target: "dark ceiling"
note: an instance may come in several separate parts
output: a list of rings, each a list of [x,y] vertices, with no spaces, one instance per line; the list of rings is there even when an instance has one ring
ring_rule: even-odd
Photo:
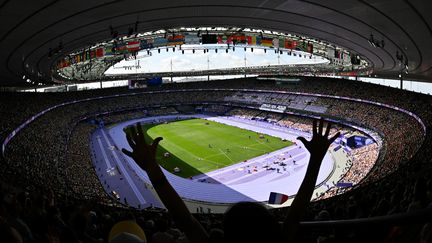
[[[432,0],[332,0],[328,1],[310,0],[302,1],[264,0],[216,0],[155,1],[133,0],[8,0],[0,0],[0,84],[13,81],[21,81],[25,71],[47,75],[54,58],[48,58],[49,49],[58,47],[61,41],[65,52],[101,41],[110,39],[110,24],[121,33],[126,33],[129,27],[134,26],[138,18],[138,32],[174,27],[205,26],[228,26],[260,28],[310,36],[336,44],[361,55],[372,63],[376,74],[396,76],[400,73],[399,62],[396,58],[396,52],[403,53],[408,60],[409,72],[410,77],[432,81],[432,65]],[[367,42],[372,33],[376,39],[385,41],[385,48],[374,48]]]

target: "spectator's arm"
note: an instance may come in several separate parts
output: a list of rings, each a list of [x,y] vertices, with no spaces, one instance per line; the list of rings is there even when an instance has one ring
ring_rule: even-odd
[[[317,127],[317,120],[313,120],[313,135],[311,141],[308,141],[302,137],[296,138],[301,141],[310,153],[310,159],[304,179],[294,200],[289,210],[283,226],[283,232],[291,243],[295,238],[299,222],[304,213],[306,208],[310,201],[316,182],[321,164],[330,145],[340,134],[339,132],[329,139],[328,137],[331,127],[331,123],[328,123],[324,135],[322,135],[323,131],[323,120],[319,120],[319,124]]]
[[[140,123],[138,123],[136,128],[132,126],[131,133],[126,133],[127,140],[133,151],[131,152],[123,148],[123,153],[134,159],[139,166],[146,171],[154,187],[160,198],[175,222],[185,233],[189,240],[194,243],[208,242],[208,236],[206,232],[199,222],[193,217],[180,197],[169,183],[156,160],[156,153],[157,147],[162,138],[162,137],[156,138],[151,145],[147,144]]]

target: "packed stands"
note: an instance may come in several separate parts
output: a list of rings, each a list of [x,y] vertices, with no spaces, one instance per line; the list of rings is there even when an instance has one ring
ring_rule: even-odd
[[[88,137],[94,126],[87,121],[97,119],[101,113],[113,113],[102,118],[111,124],[143,115],[153,115],[176,112],[175,105],[184,104],[203,106],[204,103],[214,103],[214,106],[204,106],[207,111],[224,112],[250,119],[260,119],[305,131],[310,131],[310,120],[296,116],[287,116],[266,111],[238,108],[225,110],[220,107],[239,106],[249,106],[257,108],[263,103],[287,105],[287,111],[322,116],[364,126],[377,132],[382,136],[384,143],[379,155],[374,144],[353,151],[354,163],[347,171],[344,180],[361,183],[345,194],[315,202],[311,205],[305,220],[324,219],[349,219],[394,214],[426,208],[432,201],[431,156],[431,142],[430,129],[432,120],[430,108],[431,97],[384,87],[341,80],[311,78],[296,85],[275,86],[272,82],[261,82],[254,79],[247,79],[234,82],[226,81],[173,84],[165,85],[161,88],[153,87],[145,90],[153,93],[133,93],[125,89],[115,89],[86,92],[74,92],[63,94],[18,94],[1,93],[0,113],[4,118],[0,120],[0,136],[3,140],[18,126],[42,110],[64,102],[119,94],[124,95],[101,99],[96,99],[59,107],[43,115],[23,128],[9,143],[0,169],[3,183],[14,184],[16,188],[11,188],[6,184],[2,190],[2,195],[11,195],[12,200],[1,204],[7,208],[21,207],[26,210],[21,215],[31,230],[31,234],[19,231],[28,239],[44,239],[48,235],[46,227],[59,225],[54,216],[61,211],[64,222],[76,222],[55,233],[61,236],[73,231],[76,237],[86,242],[106,237],[108,228],[119,218],[134,217],[150,235],[156,232],[168,232],[179,239],[184,237],[171,222],[167,214],[150,210],[139,212],[122,209],[119,213],[109,205],[115,204],[102,189],[91,164],[88,151],[83,150],[88,144]],[[372,104],[322,97],[265,92],[264,90],[284,91],[323,94],[357,98],[402,108],[416,114],[424,123],[426,131],[416,119],[404,113]],[[219,228],[222,221],[219,215],[199,215],[199,219],[206,225],[208,230]],[[274,210],[273,215],[282,218],[284,210]],[[31,216],[30,207],[43,213]],[[367,162],[379,159],[373,168]],[[38,228],[38,223],[43,217],[48,219]],[[168,107],[162,111],[157,107],[162,105]],[[98,202],[90,206],[84,205],[94,201]],[[422,227],[413,233],[420,234]],[[256,91],[243,91],[239,89],[250,89]],[[6,215],[13,218],[17,215]],[[365,179],[361,179],[369,171]],[[79,227],[81,221],[86,222]]]

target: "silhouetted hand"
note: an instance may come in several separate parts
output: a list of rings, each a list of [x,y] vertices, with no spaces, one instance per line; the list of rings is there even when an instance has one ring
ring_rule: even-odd
[[[327,125],[324,135],[322,135],[323,131],[323,123],[325,122],[321,119],[319,120],[319,124],[317,127],[317,120],[313,120],[313,135],[311,141],[307,141],[304,137],[298,137],[297,139],[301,141],[310,153],[312,158],[322,160],[324,157],[329,147],[336,139],[336,138],[340,136],[340,132],[336,133],[334,136],[329,139],[328,138],[331,128],[331,123],[328,122]]]
[[[208,235],[206,231],[202,226],[190,213],[184,202],[174,189],[166,178],[160,167],[156,161],[156,153],[157,147],[162,138],[163,137],[157,137],[152,144],[146,144],[144,134],[140,123],[137,123],[137,125],[131,128],[131,133],[127,133],[126,136],[128,142],[133,151],[129,151],[123,148],[121,152],[134,159],[139,166],[146,171],[153,186],[162,202],[168,210],[174,221],[185,233],[191,243],[197,243],[208,242]]]
[[[302,183],[291,205],[291,207],[286,217],[283,228],[284,228],[284,233],[288,242],[295,242],[294,240],[297,233],[300,220],[303,216],[309,203],[315,187],[321,164],[330,145],[340,134],[339,132],[329,139],[328,137],[331,129],[331,123],[327,123],[326,131],[325,131],[323,136],[323,122],[322,118],[317,126],[317,120],[313,120],[313,135],[311,141],[308,141],[302,137],[296,138],[302,142],[311,155],[309,161],[307,171]]]
[[[129,144],[133,151],[129,151],[123,148],[122,152],[128,156],[134,159],[139,166],[146,171],[150,167],[148,166],[157,165],[156,160],[156,153],[157,147],[159,143],[163,138],[162,137],[158,137],[154,140],[152,144],[147,144],[145,140],[144,134],[140,123],[137,123],[136,127],[134,126],[131,127],[131,133],[126,133],[126,137]]]

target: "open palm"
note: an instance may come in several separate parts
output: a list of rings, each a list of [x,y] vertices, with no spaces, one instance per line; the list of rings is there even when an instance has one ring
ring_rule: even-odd
[[[128,156],[134,159],[139,166],[146,171],[148,170],[150,166],[157,164],[156,161],[156,153],[157,147],[159,143],[163,138],[162,137],[158,137],[154,140],[152,144],[148,144],[146,143],[144,134],[140,123],[137,123],[137,125],[131,127],[131,132],[126,134],[127,141],[132,149],[132,152],[127,150],[123,148],[122,152]]]
[[[321,119],[320,121],[319,119],[319,123],[317,126],[317,120],[313,120],[313,135],[311,141],[307,141],[304,137],[298,137],[297,139],[301,141],[309,152],[310,152],[311,156],[317,159],[323,159],[330,145],[340,136],[339,132],[329,139],[328,137],[331,129],[331,123],[327,123],[327,126],[324,134],[322,134],[323,132],[323,125],[324,121]]]

